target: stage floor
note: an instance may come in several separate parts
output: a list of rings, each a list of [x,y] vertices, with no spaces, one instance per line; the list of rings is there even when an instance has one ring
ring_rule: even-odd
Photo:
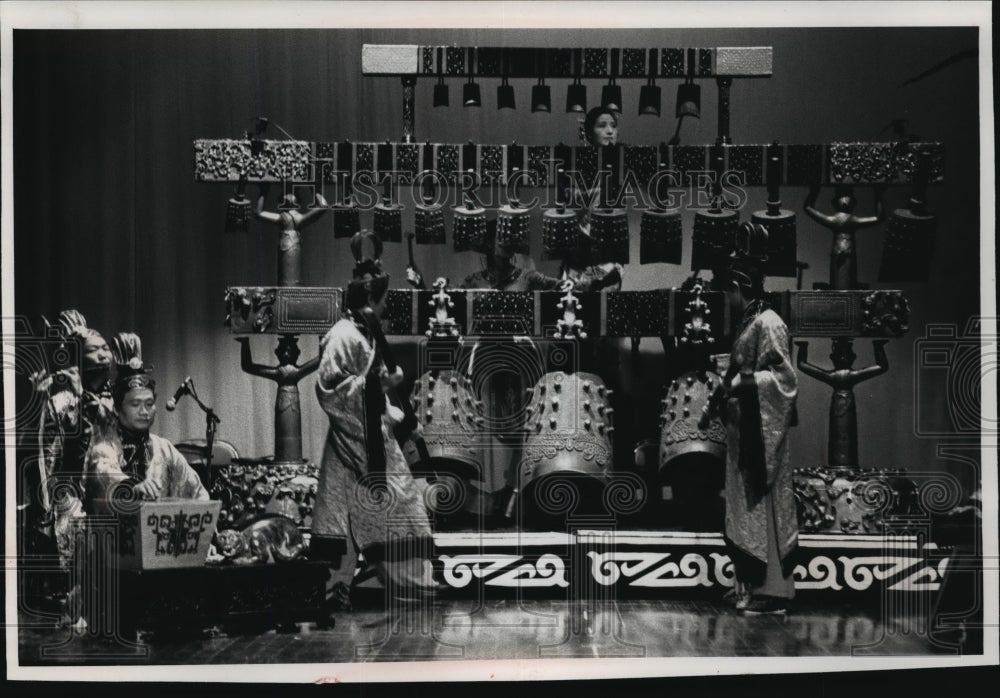
[[[934,643],[927,631],[926,618],[913,612],[888,617],[883,609],[846,603],[824,604],[802,599],[790,605],[788,616],[742,616],[723,601],[682,600],[618,600],[599,605],[562,600],[488,600],[440,599],[426,606],[388,610],[374,606],[338,614],[335,628],[323,631],[310,623],[301,623],[284,632],[259,628],[216,628],[182,636],[148,633],[139,636],[139,644],[132,646],[63,629],[20,626],[18,635],[21,665],[138,665],[378,662],[456,660],[630,657],[841,656],[924,656],[955,653],[955,649]]]

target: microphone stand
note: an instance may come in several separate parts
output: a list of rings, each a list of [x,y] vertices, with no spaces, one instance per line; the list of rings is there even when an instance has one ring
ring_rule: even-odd
[[[189,382],[189,394],[204,413],[206,418],[206,437],[205,470],[209,481],[206,486],[210,488],[212,484],[213,476],[211,467],[212,463],[214,441],[217,424],[221,421],[215,413],[213,409],[205,405],[199,398],[194,387],[193,382]]]

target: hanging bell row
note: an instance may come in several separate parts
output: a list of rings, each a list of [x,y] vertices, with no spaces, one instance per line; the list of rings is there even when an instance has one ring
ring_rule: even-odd
[[[699,118],[701,102],[700,87],[689,78],[678,86],[675,113],[678,118],[684,116]],[[641,116],[661,116],[662,92],[651,75],[640,89],[637,114]],[[578,77],[566,88],[565,113],[586,113],[588,109],[587,88]],[[537,83],[531,87],[530,109],[532,113],[552,113],[552,92],[544,77],[539,77]],[[601,90],[600,106],[617,113],[624,112],[622,90],[613,77]],[[470,75],[462,86],[462,105],[466,107],[479,108],[483,106],[481,85]],[[505,76],[496,91],[496,104],[498,110],[518,108],[514,87]],[[438,76],[438,81],[433,88],[433,104],[434,108],[450,106],[449,86],[445,82],[443,76]]]

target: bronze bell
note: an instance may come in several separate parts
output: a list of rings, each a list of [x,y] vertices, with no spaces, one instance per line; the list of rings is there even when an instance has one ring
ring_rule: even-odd
[[[591,262],[596,264],[610,262],[625,264],[629,263],[629,230],[627,212],[623,209],[599,209],[592,212],[590,218],[590,233],[593,241]]]
[[[768,192],[767,209],[753,212],[751,222],[762,226],[767,232],[767,241],[766,260],[762,271],[768,276],[794,277],[798,275],[796,228],[796,217],[793,212],[781,208],[779,189],[782,182],[782,152],[778,143],[774,142],[767,148],[767,171],[766,176]]]
[[[677,118],[686,117],[700,118],[700,86],[693,83],[689,77],[687,81],[679,86],[677,95],[676,110],[675,114]]]
[[[640,228],[640,264],[661,263],[680,264],[682,257],[682,244],[683,234],[681,214],[679,210],[654,210],[650,209],[642,212]]]
[[[230,233],[247,232],[249,228],[249,223],[252,211],[252,205],[249,199],[242,195],[238,195],[228,200],[225,224],[225,232]]]
[[[385,202],[381,202],[375,206],[374,215],[374,231],[377,237],[384,242],[402,242],[402,212],[403,208],[401,204]]]
[[[543,255],[544,259],[563,259],[570,255],[574,248],[579,229],[577,215],[574,211],[564,208],[557,208],[544,211],[542,218],[542,233]]]
[[[531,217],[529,208],[521,208],[511,205],[504,205],[498,210],[496,223],[497,227],[496,238],[496,245],[510,252],[525,254],[529,254],[529,241]]]
[[[883,253],[878,277],[880,282],[924,282],[928,280],[930,259],[937,226],[937,217],[928,211],[926,205],[926,191],[930,170],[930,153],[923,151],[917,155],[916,167],[913,175],[913,189],[907,208],[896,209],[889,217],[888,227],[883,246]]]
[[[712,269],[724,264],[732,254],[734,247],[735,234],[739,226],[739,216],[737,211],[722,208],[717,202],[711,209],[696,212],[692,240],[691,270]]]
[[[453,244],[455,252],[470,251],[483,251],[487,234],[487,222],[485,209],[474,205],[471,199],[467,199],[464,205],[458,206],[453,209]]]
[[[444,209],[440,206],[434,206],[418,205],[415,210],[414,226],[415,230],[415,243],[420,244],[444,244],[446,240],[444,216]]]
[[[359,209],[351,202],[347,201],[343,203],[333,206],[334,238],[348,238],[352,237],[361,230]]]
[[[587,109],[586,104],[586,86],[581,83],[579,78],[576,78],[572,84],[568,87],[566,103],[566,113],[586,113]]]

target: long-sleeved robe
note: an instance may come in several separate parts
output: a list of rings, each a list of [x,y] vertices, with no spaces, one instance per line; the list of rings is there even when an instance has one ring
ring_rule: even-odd
[[[320,404],[330,418],[312,521],[313,542],[319,539],[326,550],[346,553],[349,559],[360,550],[367,560],[398,560],[412,556],[413,549],[430,547],[431,533],[424,501],[415,484],[399,445],[391,434],[392,421],[401,417],[401,413],[387,403],[378,437],[382,440],[385,457],[385,475],[370,473],[366,443],[365,394],[366,379],[376,360],[376,350],[351,319],[343,318],[335,324],[321,341],[321,357],[316,391]],[[349,584],[354,567],[345,571],[345,583]],[[374,368],[384,376],[384,364]]]
[[[773,310],[767,309],[752,319],[736,339],[730,357],[731,369],[753,369],[753,385],[737,376],[732,384],[741,397],[731,397],[727,404],[727,456],[725,493],[726,509],[725,535],[735,558],[737,577],[749,584],[755,594],[789,598],[794,592],[790,571],[791,554],[797,545],[798,528],[788,447],[788,435],[793,419],[797,383],[788,348],[788,332],[785,323]]]

